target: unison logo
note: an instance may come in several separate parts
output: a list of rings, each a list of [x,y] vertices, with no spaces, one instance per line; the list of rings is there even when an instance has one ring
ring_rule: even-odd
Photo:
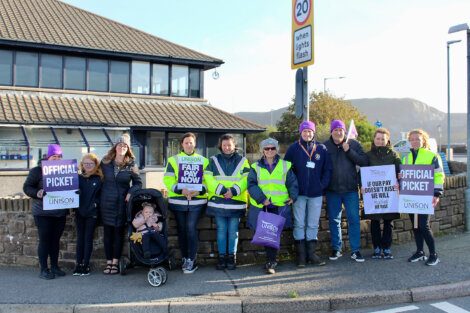
[[[403,202],[403,204],[404,208],[417,209],[429,209],[429,204],[415,201],[410,199],[405,199]]]
[[[49,204],[73,204],[74,202],[74,198],[69,198],[58,196],[49,196],[48,199]]]
[[[263,220],[262,221],[262,228],[267,229],[273,232],[277,232],[278,231],[278,227],[273,224],[269,222],[267,222]]]

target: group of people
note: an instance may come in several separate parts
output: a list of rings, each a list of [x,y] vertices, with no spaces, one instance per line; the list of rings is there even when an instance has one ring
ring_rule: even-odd
[[[198,233],[197,224],[202,213],[214,217],[217,229],[218,270],[235,270],[240,218],[248,213],[247,224],[255,230],[257,216],[261,210],[282,216],[286,219],[285,228],[293,227],[298,267],[303,267],[307,264],[324,265],[325,261],[316,254],[320,217],[324,196],[326,200],[331,240],[331,252],[329,259],[333,261],[342,256],[341,214],[344,206],[347,217],[351,259],[361,263],[365,260],[360,251],[361,242],[359,206],[360,179],[358,167],[382,165],[395,165],[398,180],[400,164],[425,164],[434,166],[434,191],[433,206],[437,205],[443,192],[444,174],[439,156],[429,150],[429,135],[421,129],[411,131],[408,137],[412,152],[402,159],[391,149],[389,131],[381,127],[375,131],[371,151],[365,153],[360,143],[354,139],[346,137],[346,126],[342,120],[332,120],[330,127],[330,138],[323,143],[316,141],[316,125],[310,121],[303,121],[299,127],[299,139],[288,148],[284,158],[280,157],[278,140],[267,138],[260,143],[262,157],[251,164],[237,151],[235,138],[229,134],[221,136],[218,143],[220,153],[208,159],[196,153],[196,136],[192,133],[185,133],[180,140],[181,152],[168,159],[163,179],[168,193],[168,207],[175,217],[183,272],[189,274],[197,270]],[[99,217],[104,227],[104,243],[106,263],[103,273],[109,275],[118,274],[126,220],[126,206],[131,194],[143,185],[131,149],[129,135],[124,133],[101,161],[93,153],[85,154],[79,165],[79,181],[80,207],[75,210],[77,233],[76,267],[73,275],[89,275],[89,264],[93,246],[93,234]],[[29,172],[23,191],[34,200],[32,209],[39,236],[38,254],[41,278],[49,279],[66,274],[58,267],[59,243],[65,224],[67,210],[44,210],[42,204],[43,192],[41,163]],[[426,265],[435,265],[439,262],[429,221],[430,215],[410,213],[417,250],[407,261],[412,262],[427,260]],[[392,259],[392,222],[399,214],[376,214],[367,216],[371,221],[371,232],[374,250],[372,258]],[[147,203],[133,221],[134,228],[148,234],[142,245],[149,247],[148,235],[161,231],[160,217],[151,204]],[[202,166],[202,189],[181,188],[179,182],[182,161],[190,157]],[[276,273],[278,249],[265,247],[266,258],[265,269],[268,274]],[[60,145],[53,144],[48,147],[47,160],[58,160],[63,157]],[[429,248],[429,259],[424,252],[424,240]]]

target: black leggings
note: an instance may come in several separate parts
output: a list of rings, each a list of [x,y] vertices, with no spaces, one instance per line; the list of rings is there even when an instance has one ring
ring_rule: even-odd
[[[120,259],[122,252],[123,240],[124,226],[116,227],[112,226],[104,225],[104,243],[105,255],[107,260]]]
[[[428,247],[430,255],[435,253],[435,244],[429,221],[431,215],[423,214],[418,214],[418,227],[414,229],[414,214],[409,214],[412,223],[415,240],[417,248],[417,251],[424,251],[424,240]]]
[[[83,264],[88,266],[93,249],[93,238],[95,227],[97,221],[97,217],[82,217],[77,212],[76,217],[77,238],[76,253],[76,260],[77,264]]]
[[[41,269],[42,270],[48,269],[48,257],[50,257],[50,261],[51,267],[56,268],[58,267],[58,259],[59,255],[60,239],[63,233],[66,221],[65,216],[61,217],[39,216],[34,216],[35,223],[37,227],[38,231],[39,242],[38,247],[38,256]]]
[[[383,220],[383,231],[381,231],[380,224],[380,220],[371,220],[371,230],[372,240],[374,248],[389,249],[392,243],[392,231],[393,227],[392,224],[392,220]]]

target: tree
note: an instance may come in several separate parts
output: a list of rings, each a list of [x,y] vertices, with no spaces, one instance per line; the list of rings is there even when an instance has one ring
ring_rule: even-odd
[[[347,127],[350,120],[354,119],[359,135],[358,140],[362,142],[368,142],[372,140],[374,128],[367,120],[365,116],[358,111],[350,102],[342,98],[338,98],[328,93],[320,92],[312,92],[309,97],[309,119],[315,122],[317,129],[317,139],[320,141],[326,140],[329,136],[329,128],[330,122],[334,119],[340,119],[345,122]],[[278,132],[291,133],[293,138],[298,137],[298,126],[302,120],[295,117],[295,112],[294,99],[292,99],[286,112],[281,116],[281,120],[277,124]]]

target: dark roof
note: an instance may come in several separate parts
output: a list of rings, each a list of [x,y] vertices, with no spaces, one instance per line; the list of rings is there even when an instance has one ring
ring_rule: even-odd
[[[10,41],[21,42],[25,44],[32,43],[46,47],[59,46],[69,48],[90,49],[90,51],[104,51],[110,53],[120,53],[174,59],[195,61],[206,64],[206,68],[216,67],[224,62],[222,60],[203,54],[114,21],[56,0],[0,0],[0,38],[4,43]]]
[[[166,99],[153,99],[133,97],[109,97],[89,95],[61,95],[18,92],[1,92],[0,97],[0,124],[80,126],[121,127],[136,127],[183,130],[198,129],[249,132],[257,132],[264,131],[264,127],[248,121],[209,105],[204,101],[164,98]]]

